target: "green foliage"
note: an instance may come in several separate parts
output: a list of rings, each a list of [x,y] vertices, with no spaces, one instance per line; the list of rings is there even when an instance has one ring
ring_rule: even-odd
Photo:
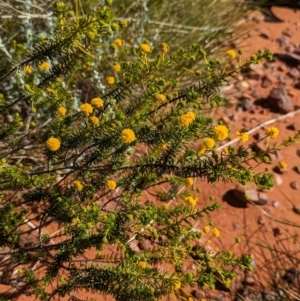
[[[271,59],[271,52],[264,50],[242,63],[240,55],[236,68],[229,63],[236,55],[232,49],[222,61],[211,59],[197,42],[188,47],[175,49],[157,46],[157,54],[151,53],[151,47],[146,42],[136,47],[116,40],[111,47],[112,34],[126,27],[124,21],[115,21],[108,0],[87,15],[71,12],[63,2],[56,2],[53,9],[54,22],[51,32],[40,38],[30,47],[15,46],[10,49],[14,58],[7,69],[1,72],[0,85],[4,89],[1,97],[0,174],[1,201],[0,214],[0,246],[4,248],[5,264],[12,263],[18,272],[17,280],[32,294],[40,300],[48,300],[71,293],[79,289],[113,295],[118,300],[155,300],[172,293],[180,295],[182,288],[187,285],[213,288],[218,278],[228,286],[235,275],[228,271],[229,266],[251,271],[251,259],[248,255],[238,258],[229,252],[209,253],[201,239],[205,232],[197,227],[197,223],[204,223],[204,217],[220,207],[219,202],[199,209],[195,190],[180,192],[181,186],[189,186],[192,178],[205,178],[210,183],[221,181],[238,181],[244,184],[253,181],[261,188],[271,188],[273,181],[268,173],[255,173],[249,162],[265,163],[264,158],[275,146],[269,146],[269,140],[276,134],[266,132],[269,150],[263,154],[255,154],[242,145],[222,151],[217,143],[228,139],[229,129],[206,115],[209,109],[220,105],[224,100],[217,89],[242,70],[265,59]],[[162,183],[171,184],[173,191],[157,194],[152,192]],[[193,262],[197,269],[184,272],[182,266],[188,262]],[[221,233],[213,227],[210,238],[216,239]],[[145,200],[147,191],[153,194],[157,201]],[[149,245],[137,251],[132,242]],[[190,62],[200,71],[190,73]],[[86,259],[87,250],[92,252],[92,258]],[[184,86],[186,76],[192,84]],[[163,268],[163,264],[170,266],[168,270]],[[45,273],[36,272],[41,267]],[[93,92],[86,93],[90,86]]]

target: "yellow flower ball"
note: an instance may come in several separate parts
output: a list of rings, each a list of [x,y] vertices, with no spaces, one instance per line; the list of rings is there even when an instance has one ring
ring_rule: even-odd
[[[104,103],[103,99],[102,99],[98,97],[97,98],[93,98],[91,101],[91,104],[96,107],[98,108],[103,107]]]
[[[220,231],[216,228],[214,228],[211,230],[213,235],[214,236],[218,238],[220,235]]]
[[[115,190],[115,189],[117,185],[115,181],[113,180],[108,180],[107,183],[107,188],[110,190]]]
[[[74,180],[73,183],[73,184],[79,192],[80,191],[84,188],[83,187],[82,183],[78,180]]]
[[[113,76],[110,76],[106,77],[106,80],[109,85],[113,85],[115,82],[115,78]]]
[[[33,68],[30,66],[26,65],[24,68],[25,72],[29,74],[31,74],[33,72]]]
[[[162,144],[161,148],[163,149],[161,150],[166,150],[168,148],[168,144],[167,143],[163,143],[165,144]]]
[[[203,229],[204,234],[205,233],[209,233],[210,231],[210,226],[205,226]]]
[[[144,269],[147,267],[147,263],[144,261],[140,261],[138,264],[139,268]]]
[[[121,137],[123,141],[123,142],[128,144],[132,142],[136,139],[135,134],[131,129],[124,129],[123,131],[122,129]]]
[[[227,127],[223,125],[218,125],[214,127],[214,132],[216,136],[216,139],[220,141],[225,140],[228,136],[229,132]]]
[[[50,63],[45,61],[46,62],[41,63],[39,67],[39,70],[43,71],[46,70],[46,71],[50,69],[50,65],[51,67]]]
[[[207,148],[206,147],[204,144],[200,144],[197,151],[198,155],[203,155],[205,152]]]
[[[176,279],[176,280],[173,281],[173,285],[172,286],[174,290],[179,290],[181,287],[181,282],[180,281]]]
[[[47,140],[46,145],[49,150],[53,152],[56,151],[60,148],[61,144],[59,139],[52,137]]]
[[[208,138],[204,138],[204,145],[205,145],[207,149],[211,149],[215,146],[215,142],[214,139],[210,138],[206,137]]]
[[[231,50],[226,51],[226,54],[232,59],[236,58],[236,52],[235,51],[231,49]]]
[[[113,67],[114,71],[118,73],[119,72],[121,71],[121,65],[119,63],[115,62],[113,65]]]
[[[90,120],[92,124],[96,126],[97,125],[99,124],[99,118],[95,117],[97,116],[94,116],[90,117]]]
[[[162,43],[161,47],[162,45],[162,51],[165,55],[169,50],[169,47],[166,43]]]
[[[163,94],[156,94],[155,96],[157,100],[162,102],[166,100],[166,96]]]
[[[226,146],[223,150],[223,153],[227,155],[229,154],[229,150]]]
[[[237,132],[236,134],[240,139],[242,142],[247,142],[249,139],[249,134],[245,132],[239,133],[241,132]]]
[[[272,127],[268,127],[265,132],[265,134],[269,137],[273,139],[277,137],[279,134],[279,129],[276,127],[270,126]]]
[[[119,47],[121,47],[123,45],[123,41],[119,38],[118,38],[114,40],[114,44],[118,46]]]
[[[287,164],[285,162],[281,161],[282,162],[278,162],[280,163],[278,164],[281,169],[286,169],[287,168]]]
[[[187,205],[193,208],[193,206],[194,208],[197,202],[197,200],[190,196],[189,196],[185,198],[185,201],[186,205]]]
[[[87,116],[89,116],[93,111],[93,107],[88,103],[84,103],[86,104],[82,104],[80,107],[80,110]]]
[[[150,45],[145,43],[144,43],[140,45],[140,51],[147,53],[150,53],[151,51]]]
[[[186,178],[185,181],[186,185],[188,186],[192,186],[194,182],[193,178],[189,177],[190,178]]]
[[[60,107],[59,106],[58,111],[62,116],[65,116],[67,111],[67,109],[63,107]]]
[[[196,117],[194,112],[190,111],[188,112],[187,113],[182,115],[181,117],[180,115],[180,124],[183,126],[188,126],[194,121]]]

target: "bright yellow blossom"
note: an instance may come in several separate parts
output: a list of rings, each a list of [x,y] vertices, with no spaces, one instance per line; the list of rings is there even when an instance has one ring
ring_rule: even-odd
[[[80,191],[84,188],[83,187],[82,183],[78,180],[74,180],[73,183],[77,190]]]
[[[156,99],[162,102],[166,100],[166,96],[163,94],[156,94],[155,97],[156,95]]]
[[[220,232],[217,228],[213,228],[212,231],[213,236],[217,237],[217,239],[220,235]]]
[[[107,188],[110,190],[114,190],[115,189],[117,185],[115,181],[113,180],[108,180],[107,183]]]
[[[227,127],[223,125],[218,125],[214,127],[214,132],[216,136],[216,139],[220,141],[225,140],[228,136],[229,132]]]
[[[186,185],[188,186],[192,186],[194,182],[193,178],[189,177],[190,178],[186,178],[185,181]]]
[[[103,107],[104,103],[103,99],[102,99],[98,97],[97,98],[93,98],[91,101],[91,104],[96,107],[98,108]]]
[[[187,205],[191,207],[195,207],[195,206],[197,202],[197,200],[190,196],[189,196],[185,198],[185,201],[186,205]]]
[[[245,143],[246,142],[249,140],[249,134],[245,132],[240,133],[242,132],[237,132],[236,134],[240,139],[241,141]]]
[[[206,148],[204,144],[200,144],[198,148],[198,152],[197,150],[198,155],[203,155],[205,152],[207,148]]]
[[[60,107],[59,106],[58,111],[62,116],[65,116],[66,115],[67,109],[64,107]]]
[[[121,65],[119,63],[115,62],[113,65],[113,67],[114,71],[118,73],[119,72],[121,71]]]
[[[236,54],[234,50],[230,50],[226,51],[226,54],[232,59],[234,59],[236,56]]]
[[[51,151],[53,152],[58,150],[59,149],[61,144],[59,139],[52,137],[51,137],[47,140],[46,144],[47,148]]]
[[[147,263],[144,261],[140,261],[138,264],[139,268],[144,269],[147,267]]]
[[[195,113],[191,111],[190,111],[185,114],[183,114],[180,118],[180,124],[183,126],[189,126],[195,119]]]
[[[266,135],[273,139],[277,137],[279,134],[279,129],[276,127],[271,127],[273,126],[269,127],[268,127],[265,132]]]
[[[113,85],[115,82],[115,78],[113,76],[110,76],[106,77],[106,80],[109,85]]]
[[[93,108],[89,103],[85,103],[80,106],[80,110],[87,116],[88,116],[93,112]]]
[[[181,286],[181,282],[180,281],[176,279],[176,280],[173,281],[173,285],[172,285],[174,290],[179,290]]]
[[[165,55],[169,50],[169,46],[165,43],[162,43],[161,48],[162,46],[162,51]]]
[[[229,154],[229,150],[226,146],[223,150],[224,154],[228,155]]]
[[[144,43],[140,45],[140,51],[147,53],[150,53],[151,51],[150,45],[145,43]]]
[[[49,64],[51,63],[44,61],[46,62],[41,63],[39,67],[39,70],[44,71],[45,70],[49,70],[51,65]]]
[[[123,142],[128,144],[132,142],[136,139],[135,134],[131,129],[124,129],[123,131],[122,129],[121,137],[123,141]]]
[[[90,120],[92,124],[96,126],[97,124],[98,126],[99,120],[100,119],[95,116],[93,116],[89,118],[91,119]]]
[[[205,233],[209,233],[210,231],[210,226],[205,226],[203,229],[204,234]]]
[[[24,68],[25,72],[29,74],[31,74],[33,72],[33,68],[30,66],[26,65]]]
[[[208,138],[204,138],[204,144],[207,149],[212,149],[214,147],[215,143],[214,139],[210,138],[206,137]]]
[[[166,150],[168,147],[168,145],[169,144],[165,143],[160,147],[164,150]]]
[[[282,162],[278,162],[280,163],[278,164],[281,169],[286,169],[287,168],[287,164],[285,162],[281,161]]]
[[[119,47],[121,47],[123,45],[123,41],[119,38],[118,38],[114,40],[114,44],[118,46]]]

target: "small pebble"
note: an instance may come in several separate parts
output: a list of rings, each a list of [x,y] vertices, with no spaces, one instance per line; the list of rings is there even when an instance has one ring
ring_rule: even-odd
[[[300,173],[300,166],[295,166],[294,169],[299,175]]]
[[[280,185],[283,183],[282,177],[278,174],[273,174],[273,178],[274,178],[275,185],[279,186]]]
[[[263,225],[265,224],[265,221],[262,216],[259,216],[258,219],[258,224]]]
[[[280,204],[278,201],[273,201],[272,204],[273,207],[278,208]]]
[[[237,229],[241,228],[239,227],[241,226],[237,223],[235,221],[232,225],[234,230]]]
[[[299,188],[299,183],[295,181],[294,181],[290,183],[291,188],[294,188],[292,189],[298,190]]]
[[[300,215],[300,205],[297,205],[293,207],[293,211],[298,214]]]

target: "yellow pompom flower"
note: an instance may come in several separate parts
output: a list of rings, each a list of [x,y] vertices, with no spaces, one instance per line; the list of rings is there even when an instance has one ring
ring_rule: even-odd
[[[194,112],[190,111],[185,114],[183,114],[180,118],[180,124],[183,126],[188,126],[194,121],[196,117]]]
[[[189,196],[185,198],[185,201],[186,205],[187,205],[193,208],[193,206],[194,208],[197,202],[197,200],[190,196]]]
[[[229,150],[226,146],[223,150],[224,154],[228,155],[229,154]]]
[[[237,132],[236,134],[240,139],[242,142],[247,142],[249,139],[249,134],[245,132],[239,133],[241,132]]]
[[[91,101],[91,104],[96,107],[98,108],[103,107],[104,103],[103,99],[102,99],[98,97],[97,98],[93,98]]]
[[[114,190],[115,189],[117,185],[115,181],[113,180],[108,180],[107,183],[107,188],[110,190]]]
[[[191,297],[189,297],[187,301],[193,301],[195,300]]]
[[[208,233],[210,232],[210,226],[206,226],[203,228],[203,232],[207,234]]]
[[[150,45],[145,43],[144,43],[140,45],[140,51],[147,53],[150,53],[151,51]]]
[[[96,126],[97,125],[99,124],[99,118],[95,117],[97,116],[94,116],[90,117],[90,120],[92,124]]]
[[[282,162],[278,162],[280,163],[278,164],[281,169],[286,169],[287,168],[287,164],[285,162],[281,161]]]
[[[128,144],[132,142],[136,139],[135,134],[131,129],[124,129],[123,131],[122,129],[121,137],[123,141],[123,142]]]
[[[106,77],[106,80],[109,85],[113,85],[115,82],[115,78],[113,76],[110,76]]]
[[[82,104],[80,107],[80,110],[87,116],[89,116],[93,111],[93,107],[88,103],[84,103],[86,104]]]
[[[24,68],[25,72],[29,74],[31,74],[33,72],[33,68],[30,66],[26,65]]]
[[[60,148],[61,144],[59,139],[52,137],[51,137],[47,140],[46,144],[47,148],[51,151],[53,152],[58,150]]]
[[[162,51],[165,55],[169,50],[169,47],[166,43],[162,43],[161,47],[162,45]]]
[[[207,149],[211,149],[215,146],[215,142],[214,139],[210,138],[206,137],[208,138],[204,138],[204,145],[205,145]]]
[[[228,136],[229,132],[227,127],[223,125],[218,125],[214,127],[214,132],[216,136],[216,139],[220,141],[225,140]]]
[[[50,65],[51,67],[50,63],[45,61],[46,62],[41,63],[39,67],[39,70],[43,71],[46,70],[46,71],[50,69]]]
[[[200,144],[197,151],[198,155],[203,155],[205,152],[207,148],[206,147],[204,144]]]
[[[226,51],[226,54],[232,59],[236,58],[236,52],[234,50],[230,49],[231,50]]]
[[[118,73],[119,72],[121,71],[121,65],[119,63],[115,62],[112,67],[113,67],[114,71]]]
[[[181,282],[180,281],[176,279],[177,280],[173,280],[172,286],[174,290],[179,290],[181,287]]]
[[[157,100],[161,101],[162,102],[166,100],[166,96],[163,94],[156,94],[155,96]]]
[[[220,231],[216,228],[214,228],[211,230],[213,235],[214,236],[218,238],[220,235]]]
[[[194,182],[193,178],[190,177],[185,179],[186,186],[192,186]]]
[[[161,150],[166,150],[168,148],[168,144],[167,143],[163,143],[165,144],[162,144],[161,148],[163,149]]]
[[[123,45],[123,41],[119,38],[118,38],[114,40],[114,44],[118,46],[119,47],[121,47]]]
[[[67,111],[67,109],[63,107],[60,107],[59,106],[58,111],[62,116],[65,116]]]
[[[84,188],[83,187],[82,183],[78,180],[74,180],[73,183],[73,184],[79,192],[80,191]]]
[[[277,137],[279,134],[279,129],[276,127],[271,126],[273,127],[268,127],[265,132],[265,134],[269,137],[273,139]]]
[[[144,261],[140,261],[138,264],[139,268],[144,269],[147,267],[147,263]]]

